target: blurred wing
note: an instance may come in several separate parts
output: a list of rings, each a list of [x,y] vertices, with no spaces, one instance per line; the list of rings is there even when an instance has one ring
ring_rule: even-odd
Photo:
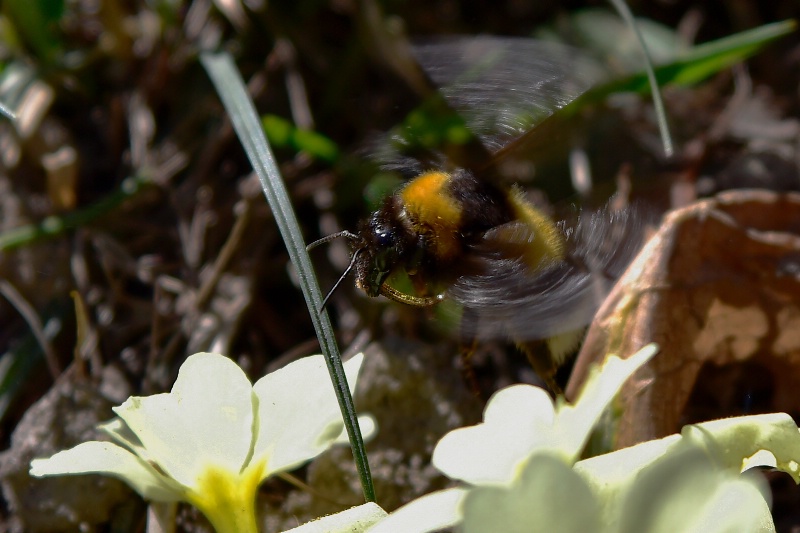
[[[596,307],[596,290],[592,288],[594,281],[590,273],[574,268],[563,261],[544,268],[533,277],[523,261],[507,259],[489,261],[487,274],[479,276],[462,278],[448,290],[448,296],[463,306],[464,313],[472,313],[476,320],[462,322],[462,334],[469,338],[484,339],[539,339],[578,329],[589,323]]]
[[[604,70],[599,64],[578,50],[558,43],[521,38],[480,37],[456,38],[417,45],[412,52],[422,68],[441,92],[449,106],[461,114],[468,128],[492,153],[496,153],[520,138],[606,77]]]
[[[376,140],[369,148],[370,156],[385,169],[412,176],[426,168],[446,168],[453,166],[480,169],[486,168],[505,151],[526,152],[548,147],[563,130],[556,112],[568,105],[586,91],[606,78],[605,70],[583,52],[561,44],[529,39],[480,36],[443,39],[414,45],[412,54],[437,90],[385,136]]]
[[[514,241],[521,242],[519,232],[528,232],[527,239],[536,238],[524,224],[512,223],[488,232],[482,242],[475,246],[470,255],[474,263],[470,269],[474,274],[462,276],[447,290],[447,295],[476,319],[462,322],[464,336],[479,339],[508,338],[522,340],[544,338],[579,329],[589,324],[613,283],[633,258],[641,245],[643,225],[634,208],[619,212],[612,212],[606,209],[582,215],[575,225],[562,227],[568,242],[568,253],[564,259],[541,265],[535,271],[523,259],[518,246],[509,244],[509,229],[516,233]]]

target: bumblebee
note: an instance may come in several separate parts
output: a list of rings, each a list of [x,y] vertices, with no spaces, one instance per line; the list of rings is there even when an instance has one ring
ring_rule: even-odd
[[[554,380],[555,370],[577,344],[584,326],[589,323],[607,287],[605,281],[619,273],[634,249],[628,213],[604,210],[582,215],[575,221],[557,223],[533,205],[518,186],[506,186],[498,176],[497,161],[529,140],[535,126],[582,94],[596,79],[573,49],[536,41],[485,37],[430,44],[416,50],[417,61],[440,89],[446,103],[460,113],[475,139],[469,163],[462,165],[438,153],[427,161],[399,157],[383,166],[415,170],[415,175],[403,188],[386,198],[378,210],[359,224],[356,233],[345,231],[324,238],[310,246],[341,236],[350,240],[351,263],[332,290],[353,270],[356,286],[372,297],[382,296],[407,305],[428,308],[450,298],[461,306],[462,341],[469,346],[481,339],[510,338],[524,351],[536,372],[555,393],[559,389]],[[391,277],[405,271],[417,294],[403,293],[390,284]],[[547,338],[548,354],[534,348],[531,340]],[[395,145],[409,146],[408,135]]]
[[[516,248],[515,253],[532,273],[551,261],[563,258],[565,244],[563,235],[551,221],[526,200],[520,189],[503,190],[490,182],[478,179],[470,170],[458,169],[452,173],[436,170],[426,172],[413,179],[402,190],[386,199],[381,208],[360,225],[354,245],[356,285],[370,296],[383,295],[398,302],[418,306],[432,305],[445,298],[441,294],[431,297],[411,296],[395,290],[386,282],[390,275],[400,267],[407,273],[418,292],[423,293],[433,287],[450,286],[463,276],[480,275],[481,269],[470,263],[468,254],[488,238],[487,232],[505,230],[515,224],[527,229],[531,238],[523,242],[503,241],[495,243],[508,250]]]

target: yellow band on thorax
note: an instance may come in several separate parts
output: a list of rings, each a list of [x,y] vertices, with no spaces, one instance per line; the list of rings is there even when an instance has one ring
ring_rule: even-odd
[[[405,210],[416,232],[428,235],[435,249],[433,251],[439,259],[446,259],[454,256],[459,251],[458,232],[462,216],[462,207],[450,194],[448,186],[451,178],[449,174],[439,171],[430,171],[422,174],[410,182],[400,193]]]

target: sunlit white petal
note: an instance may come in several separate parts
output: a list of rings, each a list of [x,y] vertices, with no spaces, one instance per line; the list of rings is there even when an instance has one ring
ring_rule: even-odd
[[[359,415],[358,418],[359,426],[363,439],[365,442],[371,439],[377,433],[377,424],[374,418],[370,415]],[[346,431],[343,427],[340,433],[332,444],[349,444],[349,438]]]
[[[512,479],[519,463],[527,458],[534,449],[542,445],[550,445],[551,427],[555,415],[552,401],[546,391],[540,388],[527,385],[515,385],[497,392],[488,402],[484,414],[484,422],[475,426],[456,429],[445,435],[435,447],[432,459],[434,466],[448,477],[475,484],[508,482]]]
[[[469,491],[462,488],[453,488],[427,494],[407,504],[393,512],[387,517],[368,530],[369,533],[421,533],[441,530],[452,527],[460,523],[463,517],[461,508],[464,499]]]
[[[606,504],[617,512],[617,516],[606,514],[615,520],[606,523],[609,529],[626,533],[645,531],[656,533],[680,532],[696,532],[757,531],[760,526],[772,524],[767,501],[769,490],[762,475],[740,476],[738,472],[721,469],[715,464],[715,458],[702,448],[691,445],[682,445],[676,447],[666,455],[639,471],[620,500],[606,500]]]
[[[343,421],[323,356],[319,355],[300,359],[260,379],[253,388],[259,402],[259,420],[253,457],[254,462],[267,457],[263,478],[274,472],[289,470],[315,457],[325,450],[342,433]],[[354,391],[357,377],[364,355],[358,354],[343,364],[350,391]]]
[[[622,359],[610,355],[601,367],[592,371],[574,405],[565,404],[557,406],[557,419],[555,423],[560,450],[570,456],[575,461],[584,448],[589,436],[602,414],[619,391],[624,382],[657,353],[658,347],[654,344],[649,344],[627,359]]]
[[[229,358],[216,354],[201,353],[189,357],[181,367],[176,381],[170,393],[144,397],[132,397],[114,410],[138,438],[151,457],[156,458],[159,466],[173,478],[188,487],[196,487],[197,478],[209,464],[238,473],[248,456],[252,440],[253,414],[253,397],[251,384],[241,369]]]
[[[467,533],[480,533],[492,531],[511,533],[547,532],[552,533],[592,532],[599,531],[599,511],[597,502],[585,481],[559,456],[544,452],[533,455],[511,485],[502,487],[478,486],[469,491],[463,502],[464,516],[462,530]]]
[[[156,470],[124,448],[108,442],[89,441],[81,444],[71,449],[59,452],[47,459],[34,459],[31,463],[30,474],[35,477],[68,474],[85,474],[94,473],[107,475],[119,478],[128,484],[144,498],[155,501],[170,502],[182,500],[183,494],[177,484],[160,474]]]
[[[773,413],[716,420],[684,427],[681,434],[683,438],[690,438],[696,443],[703,443],[714,452],[716,458],[725,467],[742,470],[756,466],[772,466],[792,476],[796,483],[800,484],[800,431],[791,416],[785,413]],[[766,456],[763,451],[769,452],[771,458]],[[759,457],[764,459],[763,463],[758,461]]]
[[[284,532],[285,533],[359,533],[365,531],[371,526],[375,524],[388,515],[381,507],[374,503],[367,503],[335,514],[323,517]]]
[[[562,455],[568,463],[573,462],[582,450],[594,426],[625,380],[656,354],[657,348],[651,344],[624,361],[612,355],[601,368],[592,371],[579,398],[573,406],[560,399],[555,408],[548,394],[542,389],[527,385],[517,385],[501,390],[492,397],[486,407],[483,424],[454,430],[443,437],[434,449],[433,464],[449,477],[473,484],[507,483],[512,481],[520,464],[534,452],[547,450]]]
[[[682,434],[671,435],[662,439],[641,443],[631,447],[577,462],[574,468],[589,481],[606,491],[616,490],[631,483],[638,472],[648,465],[668,455],[680,446],[694,446],[706,449],[720,467],[736,473],[753,466],[768,465],[773,466],[795,477],[797,473],[797,460],[800,456],[800,433],[792,418],[784,413],[746,416],[706,422],[684,427]],[[764,458],[763,462],[753,461],[759,457]]]

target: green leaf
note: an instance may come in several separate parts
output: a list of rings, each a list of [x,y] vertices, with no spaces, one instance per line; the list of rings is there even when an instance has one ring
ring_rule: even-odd
[[[298,128],[287,120],[275,115],[264,115],[261,120],[263,127],[268,139],[274,146],[283,147],[305,152],[316,159],[332,164],[338,160],[340,155],[338,147],[331,139],[315,131]]]
[[[690,85],[697,83],[714,74],[748,58],[755,54],[772,41],[789,34],[796,30],[796,23],[793,19],[767,25],[693,47],[674,60],[656,67],[655,74],[659,85],[671,84]],[[585,96],[594,100],[601,99],[613,92],[633,92],[644,93],[649,90],[645,73],[638,73],[631,76],[617,80],[592,90]]]

